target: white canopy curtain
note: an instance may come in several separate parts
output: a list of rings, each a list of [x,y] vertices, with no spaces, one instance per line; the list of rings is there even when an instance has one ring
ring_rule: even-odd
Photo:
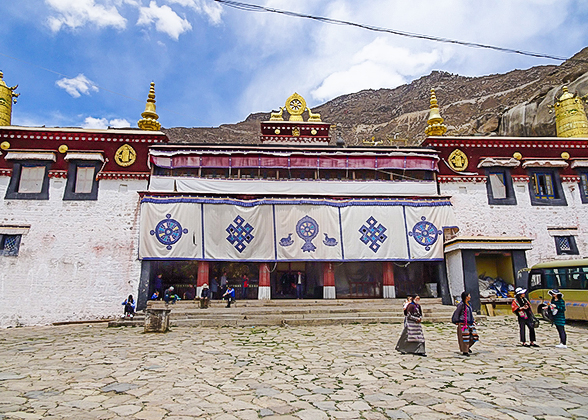
[[[443,260],[443,229],[456,227],[453,210],[448,199],[356,199],[341,201],[322,199],[278,199],[250,200],[147,196],[142,199],[139,259],[184,259],[232,261],[361,261],[365,260],[384,261]]]

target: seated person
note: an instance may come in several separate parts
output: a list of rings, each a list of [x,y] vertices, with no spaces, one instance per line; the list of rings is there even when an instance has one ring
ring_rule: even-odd
[[[151,297],[150,300],[159,300],[159,292],[160,291],[156,290]]]
[[[133,298],[130,294],[127,299],[121,304],[124,305],[124,316],[126,317],[133,318],[134,314],[135,307],[135,303]]]
[[[200,308],[204,308],[204,309],[209,307],[210,297],[210,292],[208,284],[205,283],[202,287],[200,299]]]
[[[231,303],[234,302],[235,302],[235,290],[232,286],[228,286],[226,291],[223,296],[227,301],[227,308],[230,308]]]
[[[175,304],[178,299],[179,301],[179,297],[174,293],[175,290],[173,286],[172,286],[165,290],[164,295],[164,301],[167,303],[172,302],[170,303]]]
[[[194,300],[196,297],[196,290],[193,285],[190,285],[187,291],[185,293],[184,291],[183,298],[185,300]]]

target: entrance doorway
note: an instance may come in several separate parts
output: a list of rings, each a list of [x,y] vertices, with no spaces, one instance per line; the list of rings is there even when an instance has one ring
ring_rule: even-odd
[[[258,299],[259,273],[259,263],[235,262],[217,262],[211,263],[209,275],[211,279],[216,278],[220,287],[222,277],[225,272],[228,284],[235,289],[236,299]],[[222,291],[219,291],[219,297],[222,297]]]

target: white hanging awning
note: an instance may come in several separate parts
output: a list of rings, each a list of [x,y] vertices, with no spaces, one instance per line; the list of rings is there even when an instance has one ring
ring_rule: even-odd
[[[104,162],[104,158],[101,152],[68,152],[64,158],[66,160],[84,160],[97,161]]]
[[[573,160],[571,164],[571,168],[584,168],[588,167],[588,160],[580,159],[576,160]]]
[[[56,162],[56,157],[54,152],[49,152],[43,151],[45,152],[29,151],[12,151],[6,153],[5,160],[40,160],[51,161]]]
[[[567,162],[563,160],[551,159],[553,160],[547,159],[534,159],[532,160],[526,160],[522,165],[523,168],[533,167],[544,168],[564,168],[570,166]]]
[[[488,157],[490,158],[483,158],[480,162],[477,167],[479,168],[496,167],[510,167],[512,168],[520,166],[520,161],[516,159],[512,158],[494,158]]]

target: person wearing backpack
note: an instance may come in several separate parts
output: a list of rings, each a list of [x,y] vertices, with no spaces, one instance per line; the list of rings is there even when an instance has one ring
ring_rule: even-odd
[[[559,348],[567,349],[567,336],[565,330],[565,316],[566,304],[563,298],[563,294],[557,289],[552,289],[547,293],[552,297],[551,302],[550,309],[553,316],[553,323],[556,327],[559,335],[560,343],[554,347]]]
[[[519,325],[520,335],[520,340],[523,347],[540,347],[535,343],[536,339],[535,327],[534,322],[535,320],[529,300],[525,297],[526,289],[519,287],[515,291],[515,297],[512,303],[512,311],[516,314]],[[530,329],[529,330],[530,345],[526,343],[526,328]]]
[[[452,323],[457,324],[457,336],[460,350],[464,356],[468,356],[472,352],[471,348],[479,339],[475,326],[473,311],[469,303],[471,299],[470,293],[464,291],[461,295],[461,301],[458,305],[452,316]]]

